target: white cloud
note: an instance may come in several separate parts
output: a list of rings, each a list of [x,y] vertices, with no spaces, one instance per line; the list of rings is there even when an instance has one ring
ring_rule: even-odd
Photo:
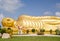
[[[1,12],[0,17],[0,25],[2,25],[1,22],[4,17],[4,16]]]
[[[49,11],[47,11],[43,13],[45,14],[43,15],[52,15],[53,13]]]
[[[2,14],[0,14],[0,23],[4,17],[4,15]]]
[[[55,14],[56,16],[60,16],[60,12],[56,12]]]
[[[60,3],[56,3],[56,8],[60,8]]]
[[[0,0],[0,9],[10,12],[12,12],[21,7],[24,5],[21,1],[22,0]]]

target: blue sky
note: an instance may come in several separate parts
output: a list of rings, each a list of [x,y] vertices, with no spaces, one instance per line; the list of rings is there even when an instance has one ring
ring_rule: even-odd
[[[26,15],[37,16],[60,16],[60,0],[0,0],[0,20],[4,17],[10,17],[15,19],[19,18],[17,17],[24,14]]]

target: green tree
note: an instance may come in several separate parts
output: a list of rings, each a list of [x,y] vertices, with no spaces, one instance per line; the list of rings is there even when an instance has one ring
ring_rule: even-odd
[[[0,29],[0,34],[1,32],[1,27]]]

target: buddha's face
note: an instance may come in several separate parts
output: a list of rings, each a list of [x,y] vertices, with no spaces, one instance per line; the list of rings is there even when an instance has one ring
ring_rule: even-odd
[[[4,18],[2,21],[2,25],[8,27],[12,27],[14,24],[14,20],[10,18]]]

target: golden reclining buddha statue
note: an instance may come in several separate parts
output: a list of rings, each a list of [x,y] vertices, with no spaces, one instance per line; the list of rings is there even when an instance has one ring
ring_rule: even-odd
[[[60,29],[60,17],[50,16],[31,16],[25,15],[21,15],[21,17],[20,15],[16,21],[11,18],[4,18],[2,21],[2,25],[8,27],[12,26],[10,27],[13,28],[18,28],[18,26],[22,26],[22,31],[24,27],[25,30],[26,29],[30,29],[28,30],[35,29],[37,30],[44,29],[47,31],[49,31],[51,28],[54,32],[57,28]],[[10,20],[9,21],[9,19],[10,19]],[[14,23],[15,23],[15,24],[14,25]]]
[[[23,15],[21,17],[20,15],[17,21],[18,23],[19,24],[27,29],[32,28],[34,28],[38,30],[39,29],[43,29],[48,30],[52,29],[53,31],[60,27],[60,17],[50,16],[36,16],[38,17],[33,16]]]

